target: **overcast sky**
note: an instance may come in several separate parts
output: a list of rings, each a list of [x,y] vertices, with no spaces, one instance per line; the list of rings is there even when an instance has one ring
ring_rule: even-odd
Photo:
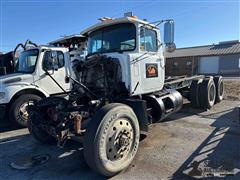
[[[1,18],[0,27],[0,51],[6,52],[14,49],[16,45],[29,39],[38,44],[45,44],[58,38],[63,35],[68,35],[81,32],[85,28],[98,22],[98,18],[105,16],[110,17],[122,17],[124,12],[131,11],[140,18],[144,18],[151,22],[172,17],[175,21],[175,42],[178,47],[184,47],[202,45],[216,43],[229,40],[239,39],[239,18],[240,0],[229,0],[187,0],[183,1],[169,0],[138,0],[134,1],[124,0],[113,1],[108,0],[102,1],[88,1],[64,0],[60,1],[48,0],[0,0],[0,14]]]

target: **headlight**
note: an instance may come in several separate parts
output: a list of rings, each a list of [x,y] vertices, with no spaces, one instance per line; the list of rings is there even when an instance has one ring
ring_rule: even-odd
[[[5,92],[0,92],[0,99],[4,98],[5,94]]]

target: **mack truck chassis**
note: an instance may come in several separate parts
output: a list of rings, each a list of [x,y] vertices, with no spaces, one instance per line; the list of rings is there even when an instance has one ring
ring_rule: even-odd
[[[140,29],[144,29],[144,36],[154,35],[156,31],[157,40],[161,38],[157,27],[134,17],[126,17],[124,18],[108,20],[87,29],[82,34],[89,37],[88,48],[89,54],[84,62],[79,63],[78,70],[80,79],[76,80],[68,76],[66,80],[72,82],[72,89],[67,98],[59,97],[49,97],[28,106],[29,117],[28,126],[30,133],[38,140],[43,143],[57,143],[59,147],[63,147],[68,139],[78,140],[82,142],[85,160],[90,167],[97,172],[105,176],[113,176],[128,167],[134,158],[137,152],[141,134],[147,134],[149,125],[163,120],[173,113],[181,109],[183,102],[183,97],[189,99],[192,105],[196,108],[210,109],[216,103],[220,102],[223,98],[223,82],[221,76],[214,77],[201,75],[165,78],[164,59],[160,44],[155,50],[154,47],[150,48],[149,44],[142,45],[138,40],[130,44],[131,40],[125,38],[132,35],[134,39],[138,39],[142,32],[134,33]],[[96,44],[91,42],[96,38],[99,38],[98,32],[105,35],[101,41],[109,45],[101,48],[101,51],[91,47],[91,43],[95,48]],[[114,43],[121,41],[119,49],[114,48],[106,50]],[[114,35],[115,40],[113,42],[109,35]],[[173,45],[166,40],[171,49]],[[115,30],[117,31],[119,37],[116,37]],[[168,29],[172,27],[172,24],[168,25]],[[121,37],[122,30],[124,35]]]

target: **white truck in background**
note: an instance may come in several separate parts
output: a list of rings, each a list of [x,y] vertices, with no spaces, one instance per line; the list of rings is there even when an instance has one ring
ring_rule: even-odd
[[[84,44],[85,38],[80,35],[71,35],[73,36],[68,36],[55,41],[51,42],[46,46],[37,46],[28,48],[21,52],[16,62],[15,68],[15,72],[7,75],[0,76],[0,111],[1,115],[5,114],[5,117],[10,119],[14,121],[18,126],[27,127],[28,114],[26,110],[26,107],[33,102],[37,101],[43,98],[64,93],[70,91],[70,83],[65,81],[65,77],[72,74],[71,64],[73,60],[81,60],[84,55],[82,51]],[[53,56],[55,56],[56,61],[54,65],[55,69],[53,70],[49,60]],[[72,50],[75,56],[70,55]],[[71,48],[72,45],[76,48]],[[50,74],[51,76],[47,75]]]
[[[71,62],[78,60],[79,61],[84,60],[85,56],[87,55],[86,46],[86,37],[82,36],[84,35],[77,34],[73,34],[75,35],[65,36],[62,38],[49,42],[49,45],[56,47],[68,47],[69,49],[69,51]]]
[[[23,44],[21,43],[17,44],[17,45],[13,51],[10,51],[0,56],[0,76],[3,75],[10,74],[14,73],[16,64],[17,62],[20,50],[21,49],[23,51],[32,47],[37,47],[37,45],[29,40],[28,40]]]

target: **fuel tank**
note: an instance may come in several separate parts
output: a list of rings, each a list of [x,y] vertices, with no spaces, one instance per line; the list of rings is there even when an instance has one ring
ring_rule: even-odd
[[[173,113],[179,111],[181,108],[183,103],[183,99],[181,94],[177,91],[172,89],[166,89],[168,90],[164,90],[164,92],[160,92],[145,96],[146,97],[142,97],[146,100],[147,104],[148,112],[150,116],[151,122],[149,123],[152,123],[163,120],[164,119]]]

